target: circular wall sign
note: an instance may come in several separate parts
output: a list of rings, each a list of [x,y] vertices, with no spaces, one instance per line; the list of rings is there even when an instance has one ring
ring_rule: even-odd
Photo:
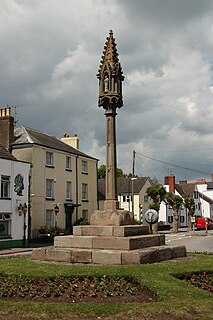
[[[146,211],[144,215],[144,218],[147,223],[152,224],[156,223],[157,222],[159,217],[159,213],[155,210],[154,209],[150,209]]]

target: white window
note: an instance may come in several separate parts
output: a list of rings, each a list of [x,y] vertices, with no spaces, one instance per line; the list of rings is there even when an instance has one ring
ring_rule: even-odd
[[[173,223],[173,216],[168,216],[168,223]]]
[[[123,197],[123,202],[131,202],[132,200],[132,196],[128,195],[124,196]]]
[[[53,221],[54,223],[53,218],[54,214],[53,216],[53,210],[46,210],[46,218],[45,225],[49,226],[53,226]]]
[[[46,165],[49,166],[53,166],[53,153],[52,152],[48,152],[47,150],[46,155]]]
[[[52,179],[46,179],[46,198],[48,198],[53,199],[54,195],[54,180]]]
[[[88,219],[88,210],[82,210],[82,218],[84,219]]]
[[[67,156],[66,157],[66,170],[71,170],[71,157]]]
[[[71,186],[71,181],[67,181],[66,184],[66,198],[67,200],[71,200],[72,196],[71,198],[71,190],[72,184]]]
[[[84,183],[82,185],[82,200],[88,200],[88,185]]]
[[[1,213],[0,216],[0,238],[10,237],[11,235],[11,214],[9,213]]]
[[[88,170],[87,161],[83,160],[82,161],[82,173],[88,173]]]
[[[1,179],[1,198],[9,198],[10,196],[10,177],[8,176],[3,176],[2,174]]]

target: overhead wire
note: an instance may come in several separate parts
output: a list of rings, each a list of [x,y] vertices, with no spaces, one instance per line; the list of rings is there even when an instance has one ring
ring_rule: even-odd
[[[179,165],[166,161],[164,161],[160,159],[154,158],[150,156],[136,152],[136,154],[145,158],[150,159],[157,162],[166,164],[172,166],[182,169],[187,170],[198,173],[207,174],[212,174],[209,172],[207,172],[191,168],[186,167]]]

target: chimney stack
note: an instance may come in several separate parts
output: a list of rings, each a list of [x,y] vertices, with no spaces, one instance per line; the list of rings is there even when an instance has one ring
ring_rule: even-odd
[[[14,140],[14,118],[11,114],[11,107],[7,106],[8,107],[2,108],[0,110],[0,144],[5,148],[9,150],[11,145]]]
[[[74,133],[74,135],[70,137],[67,133],[64,133],[63,138],[62,136],[61,141],[67,144],[76,149],[79,149],[79,138],[76,133],[75,135]]]
[[[175,176],[173,175],[168,176],[164,177],[164,183],[165,185],[169,185],[169,192],[170,192],[174,193],[175,191]]]

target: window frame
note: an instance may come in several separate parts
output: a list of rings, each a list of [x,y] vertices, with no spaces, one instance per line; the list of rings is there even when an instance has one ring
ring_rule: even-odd
[[[83,209],[82,212],[82,218],[86,220],[88,220],[88,209]]]
[[[49,226],[50,227],[54,225],[54,216],[53,209],[46,209],[45,220],[45,225]],[[49,218],[48,216],[49,214]]]
[[[82,160],[81,167],[81,172],[84,174],[88,174],[88,161],[86,160]]]
[[[65,170],[66,169],[68,171],[72,171],[72,170],[71,167],[72,169],[71,162],[71,157],[70,156],[66,156]]]
[[[72,200],[72,182],[70,181],[66,181],[66,200]]]
[[[10,189],[11,185],[11,181],[10,176],[5,175],[1,175],[1,192],[0,194],[2,199],[10,199],[11,197],[11,191]]]
[[[86,183],[82,183],[82,201],[88,202],[88,184]]]
[[[1,213],[0,216],[0,226],[1,224],[6,225],[6,234],[1,234],[0,232],[0,239],[9,238],[13,237],[11,235],[11,229],[12,217],[11,213]]]
[[[54,179],[47,178],[46,181],[46,199],[54,199]],[[50,187],[51,185],[51,188],[48,188],[48,183]],[[50,191],[50,194],[48,194],[48,191]]]
[[[45,166],[50,167],[54,167],[54,156],[53,152],[49,151],[46,151],[46,153]]]

